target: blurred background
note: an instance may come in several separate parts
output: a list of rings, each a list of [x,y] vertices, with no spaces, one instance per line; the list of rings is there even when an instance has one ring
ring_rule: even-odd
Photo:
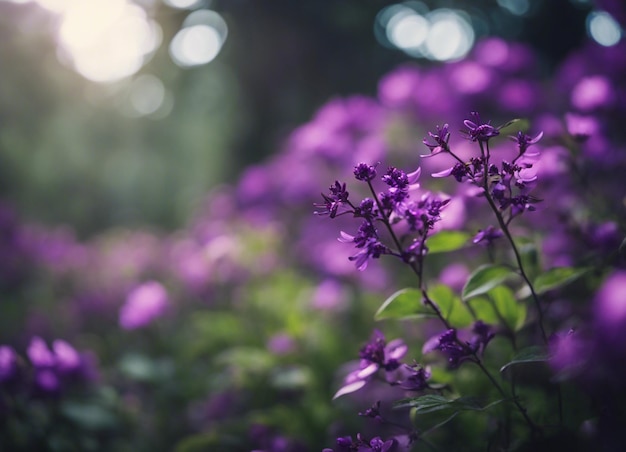
[[[113,226],[147,226],[169,231],[181,226],[209,189],[236,180],[242,169],[275,153],[290,130],[307,120],[317,108],[335,96],[355,93],[374,94],[380,77],[399,64],[410,60],[423,66],[462,58],[482,36],[498,36],[530,44],[538,53],[546,74],[587,37],[610,47],[622,37],[618,21],[587,0],[548,0],[412,1],[400,3],[376,0],[327,0],[312,2],[285,0],[0,0],[0,198],[10,203],[28,221],[54,225],[69,224],[84,239]]]

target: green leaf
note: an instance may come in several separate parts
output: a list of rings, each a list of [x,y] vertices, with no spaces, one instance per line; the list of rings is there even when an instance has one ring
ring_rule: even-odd
[[[550,290],[563,286],[572,282],[588,271],[588,268],[556,267],[542,273],[534,280],[533,284],[536,294],[542,294]]]
[[[466,300],[473,297],[484,294],[488,292],[495,287],[501,284],[512,275],[517,274],[507,266],[487,264],[479,267],[470,275],[462,291],[462,298]]]
[[[459,231],[445,230],[434,234],[427,239],[426,244],[429,254],[448,252],[458,250],[466,245],[471,235],[465,232]]]
[[[504,400],[498,400],[487,405],[483,405],[479,398],[469,396],[450,400],[440,395],[432,394],[428,394],[417,397],[402,399],[395,403],[393,407],[400,408],[413,408],[417,414],[424,414],[444,410],[450,410],[454,412],[465,411],[481,411],[490,407],[503,401]]]
[[[435,315],[432,309],[422,303],[423,296],[420,290],[412,288],[407,288],[396,292],[387,298],[375,314],[375,320],[392,319],[402,319],[419,318],[434,317]]]
[[[458,296],[447,286],[440,284],[431,287],[428,291],[428,295],[431,300],[437,304],[444,318],[453,326],[457,328],[462,328],[468,326],[474,322],[470,312]]]
[[[548,360],[550,356],[546,349],[540,346],[532,346],[522,350],[508,363],[501,367],[500,372],[504,371],[510,367],[516,365],[528,363],[544,362]]]
[[[526,319],[527,311],[526,305],[524,303],[518,302],[512,290],[505,286],[498,286],[490,290],[488,294],[491,298],[493,302],[493,305],[508,328],[514,331],[517,331],[522,328]]]

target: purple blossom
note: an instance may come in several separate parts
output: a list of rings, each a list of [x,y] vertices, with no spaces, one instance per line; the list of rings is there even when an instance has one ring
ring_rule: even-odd
[[[429,386],[427,382],[431,375],[429,370],[416,363],[410,366],[405,364],[404,367],[404,378],[399,382],[399,386],[403,389],[410,391],[421,391],[428,388]]]
[[[336,217],[340,207],[348,203],[349,192],[346,189],[346,184],[335,181],[334,185],[330,186],[328,195],[321,194],[324,200],[324,204],[315,204],[315,207],[323,209],[315,212],[317,215],[329,215],[331,219]]]
[[[366,163],[361,163],[356,166],[354,170],[354,174],[356,179],[362,181],[369,181],[373,180],[376,176],[376,170],[375,166],[364,164]]]
[[[381,415],[380,410],[381,403],[382,402],[378,401],[377,402],[373,404],[370,408],[368,408],[363,412],[358,412],[359,416],[371,418],[375,420],[380,423],[384,422],[384,420]]]
[[[503,233],[500,229],[494,228],[496,227],[490,225],[486,228],[482,230],[479,230],[472,240],[474,244],[485,244],[489,245],[493,243],[497,238],[503,237]]]
[[[131,330],[147,326],[156,319],[162,317],[169,308],[170,303],[165,289],[159,282],[153,281],[149,281],[133,289],[128,295],[125,303],[120,310],[119,317],[119,323],[121,327],[127,330]]]
[[[379,259],[381,255],[390,253],[388,247],[381,243],[378,237],[378,233],[375,227],[368,221],[363,221],[356,236],[350,235],[341,230],[339,241],[346,243],[354,243],[356,247],[362,249],[356,254],[349,257],[349,261],[354,261],[358,270],[362,271],[366,269],[370,259]]]
[[[424,158],[433,156],[442,152],[451,152],[448,144],[450,137],[449,129],[449,125],[445,124],[441,129],[439,125],[436,126],[436,133],[428,132],[429,137],[435,142],[430,142],[427,137],[423,139],[423,144],[427,146],[430,150],[430,154],[420,156]]]
[[[535,137],[533,137],[521,131],[518,131],[517,135],[508,137],[512,140],[517,143],[518,149],[518,155],[520,156],[526,153],[527,149],[532,145],[536,144],[543,136],[543,132],[539,132]]]
[[[454,329],[449,329],[444,333],[434,337],[425,342],[422,351],[423,355],[435,351],[440,351],[446,356],[449,366],[452,368],[458,367],[461,361],[467,357],[471,356],[472,352],[468,345],[458,340],[457,335],[457,331]]]
[[[369,342],[362,347],[359,353],[360,361],[358,369],[348,374],[345,379],[344,385],[337,392],[333,398],[337,398],[343,395],[356,391],[364,386],[369,379],[381,369],[388,373],[392,372],[398,369],[401,364],[399,360],[406,354],[408,348],[402,339],[396,339],[387,343],[382,332],[375,330]]]
[[[499,135],[499,129],[494,127],[489,123],[482,123],[478,112],[470,112],[472,120],[467,119],[463,121],[468,130],[465,132],[471,141],[486,142],[493,137]]]

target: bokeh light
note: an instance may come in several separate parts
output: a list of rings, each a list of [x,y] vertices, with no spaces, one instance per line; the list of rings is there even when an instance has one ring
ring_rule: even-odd
[[[431,23],[431,27],[425,44],[426,46],[427,55],[432,59],[443,61],[458,59],[467,54],[474,44],[474,32],[469,22],[457,11],[446,9],[442,9],[434,11],[427,16]]]
[[[227,25],[223,18],[216,12],[207,10],[200,10],[192,13],[185,19],[182,29],[175,35],[170,44],[169,50],[172,58],[176,64],[182,67],[189,67],[202,65],[211,62],[220,52],[227,36]]]
[[[130,102],[134,110],[141,116],[153,114],[161,108],[165,100],[166,92],[164,85],[160,79],[153,75],[146,74],[138,77],[132,82],[129,98]]]
[[[397,10],[391,17],[387,23],[386,30],[389,41],[397,47],[406,51],[417,51],[427,38],[430,24],[424,17],[410,8],[401,6]]]
[[[201,3],[201,0],[163,0],[165,4],[171,7],[181,9],[189,9],[193,8],[197,6]]]
[[[622,39],[622,31],[620,26],[618,23],[609,13],[601,11],[595,11],[590,13],[587,19],[587,31],[590,37],[595,40],[599,44],[608,47],[615,45]]]
[[[375,31],[380,44],[397,48],[409,55],[417,58],[421,57],[433,60],[446,61],[458,59],[466,55],[473,46],[475,34],[467,15],[460,11],[449,9],[439,9],[429,12],[427,7],[420,2],[408,2],[389,6],[380,11],[376,18]]]

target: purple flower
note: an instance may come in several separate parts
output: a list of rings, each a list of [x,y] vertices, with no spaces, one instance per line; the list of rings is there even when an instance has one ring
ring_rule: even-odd
[[[373,180],[376,176],[376,170],[375,166],[368,165],[364,163],[359,163],[361,164],[356,165],[354,171],[355,179],[363,181],[369,181]]]
[[[149,281],[133,289],[128,295],[125,303],[122,307],[119,314],[119,323],[122,328],[129,330],[140,328],[148,325],[154,320],[163,316],[169,307],[169,301],[167,293],[165,289],[159,282],[153,281]]]
[[[372,438],[369,442],[362,437],[361,434],[357,434],[356,440],[353,440],[351,436],[339,437],[336,442],[338,448],[334,451],[330,448],[326,448],[321,452],[391,452],[396,449],[397,443],[396,439],[382,440],[379,436]]]
[[[0,348],[0,384],[11,381],[16,377],[18,370],[18,358],[15,350],[11,347],[3,344]]]
[[[382,402],[378,401],[377,402],[363,412],[358,412],[359,416],[371,418],[375,420],[380,423],[384,421],[381,415],[380,410],[381,403]]]
[[[472,336],[469,342],[469,346],[474,353],[478,352],[482,353],[488,344],[495,335],[491,326],[487,324],[480,320],[478,320],[473,324],[472,331]]]
[[[78,370],[81,366],[81,358],[76,349],[64,340],[57,339],[53,343],[53,350],[56,362],[57,369],[64,374],[69,374]]]
[[[517,143],[518,149],[518,155],[522,155],[525,154],[529,146],[536,144],[543,136],[543,132],[538,133],[534,138],[519,130],[516,136],[510,136],[510,138]]]
[[[429,353],[436,350],[442,352],[446,357],[451,368],[457,367],[463,359],[471,356],[472,352],[468,345],[458,340],[456,329],[449,329],[443,334],[434,337],[425,342],[422,351],[423,354]]]
[[[487,142],[491,138],[495,136],[499,135],[499,129],[494,127],[488,123],[482,123],[479,116],[478,112],[471,112],[470,114],[473,120],[464,120],[464,123],[468,130],[464,132],[466,133],[471,141]]]
[[[362,271],[366,269],[370,259],[377,259],[383,254],[388,254],[390,249],[380,242],[376,228],[368,221],[363,221],[356,236],[353,236],[342,231],[338,240],[345,243],[354,243],[356,247],[362,249],[356,254],[349,257],[349,261],[354,261],[358,270]]]
[[[354,392],[363,387],[369,379],[381,369],[388,373],[397,370],[401,364],[399,360],[406,354],[408,348],[402,339],[396,339],[387,343],[382,332],[375,330],[370,341],[361,348],[359,355],[360,359],[359,368],[346,376],[344,384],[337,392],[333,398],[337,398],[343,395]]]
[[[403,389],[410,391],[421,391],[429,387],[427,380],[431,377],[431,372],[417,363],[411,366],[404,364],[405,377],[400,381],[399,386]]]
[[[431,153],[426,155],[419,155],[424,158],[430,157],[442,152],[448,152],[450,151],[448,143],[450,138],[449,125],[445,124],[441,129],[437,124],[436,129],[437,129],[436,133],[428,132],[429,137],[435,142],[433,143],[428,141],[428,137],[423,139],[423,144],[429,148]]]
[[[315,203],[315,206],[324,210],[314,212],[319,215],[329,215],[331,219],[337,216],[339,207],[349,202],[348,201],[349,193],[346,189],[346,184],[336,181],[329,189],[329,194],[327,195],[321,194],[324,199],[324,204]]]
[[[485,244],[489,245],[493,243],[496,239],[502,237],[503,235],[502,231],[490,225],[483,230],[479,230],[478,233],[474,236],[473,241],[474,244]]]

